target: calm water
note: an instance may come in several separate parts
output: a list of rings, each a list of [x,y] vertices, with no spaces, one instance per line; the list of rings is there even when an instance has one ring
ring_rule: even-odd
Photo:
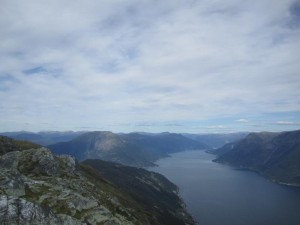
[[[200,151],[188,151],[174,154],[170,157],[158,161],[159,167],[150,169],[164,175],[179,187],[183,198],[187,205],[188,210],[201,225],[300,225],[300,189],[283,186],[273,183],[252,172],[236,170],[231,167],[212,162],[213,155]]]

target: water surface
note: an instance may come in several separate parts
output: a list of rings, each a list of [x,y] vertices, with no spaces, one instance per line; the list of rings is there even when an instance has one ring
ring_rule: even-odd
[[[181,195],[187,205],[188,210],[201,225],[300,225],[300,189],[296,188],[279,185],[267,180],[259,175],[253,172],[237,170],[232,167],[212,162],[215,156],[201,151],[188,151],[174,154],[171,157],[162,159],[156,163],[160,166],[150,169],[164,175],[179,187]]]

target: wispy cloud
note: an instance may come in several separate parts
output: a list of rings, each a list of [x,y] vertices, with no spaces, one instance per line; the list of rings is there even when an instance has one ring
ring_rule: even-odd
[[[64,0],[44,1],[26,0],[16,2],[5,0],[1,2],[0,15],[0,73],[1,129],[10,130],[75,129],[79,127],[90,127],[109,130],[113,129],[124,131],[137,129],[141,123],[172,124],[183,124],[179,121],[211,120],[215,118],[234,117],[237,122],[243,116],[282,112],[300,112],[300,100],[299,54],[300,50],[299,3],[293,0],[280,1],[256,0],[249,2],[239,0],[217,1],[172,0],[160,1],[149,0],[107,1],[90,0],[82,2],[71,2]],[[117,125],[126,123],[136,124],[136,127]],[[181,126],[168,126],[175,129]]]
[[[300,122],[286,121],[278,121],[274,123],[277,125],[292,126],[299,126],[300,128]]]
[[[237,120],[236,121],[236,122],[241,123],[248,123],[250,121],[246,119],[239,119]]]

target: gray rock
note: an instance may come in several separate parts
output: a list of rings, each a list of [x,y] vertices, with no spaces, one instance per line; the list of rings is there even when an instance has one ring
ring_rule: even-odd
[[[30,202],[24,199],[5,195],[0,195],[0,224],[7,225],[21,224],[24,225],[56,225],[54,224],[61,225],[77,225],[82,224],[75,219],[65,215],[57,215],[52,212],[49,208]]]
[[[23,176],[17,171],[11,171],[7,172],[4,176],[3,171],[0,172],[0,177],[2,178],[0,181],[0,186],[1,188],[6,194],[16,196],[21,196],[25,195],[25,183],[27,179]]]
[[[52,152],[45,148],[41,148],[39,149],[33,149],[21,151],[16,151],[10,152],[0,157],[0,168],[5,168],[11,170],[16,170],[20,171],[24,174],[38,175],[53,176],[60,176],[64,175],[71,176],[75,176],[77,164],[76,161],[73,157],[69,156],[56,156],[52,154]]]
[[[120,180],[120,176],[107,176],[111,179],[108,180],[100,173],[91,167],[84,164],[78,165],[77,161],[71,156],[55,156],[52,152],[45,148],[39,148],[20,151],[12,151],[0,156],[0,224],[7,225],[78,225],[82,224],[95,225],[99,224],[108,225],[136,225],[140,224],[147,225],[161,225],[167,223],[163,223],[147,212],[141,201],[137,201],[131,197],[130,192],[133,178],[142,172],[138,169],[130,168],[121,165],[117,175],[122,173],[121,186],[126,187],[122,190],[118,185],[112,183],[113,178]],[[140,179],[134,180],[140,182],[138,188],[143,188],[141,193],[146,194],[151,193],[156,190],[159,194],[164,189],[173,191],[172,185],[160,178],[155,176],[151,173],[144,171]],[[115,167],[111,164],[109,168],[114,171]],[[150,188],[151,192],[144,191]],[[106,165],[103,161],[99,163]],[[177,210],[174,213],[182,212]],[[194,224],[192,223],[181,223],[184,224]],[[135,189],[131,190],[135,193]]]

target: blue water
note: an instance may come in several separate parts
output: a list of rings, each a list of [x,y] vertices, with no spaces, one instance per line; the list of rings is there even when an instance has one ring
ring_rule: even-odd
[[[180,188],[180,194],[187,205],[188,210],[198,222],[201,225],[300,225],[300,188],[289,187],[276,184],[268,180],[253,172],[237,170],[232,167],[212,162],[215,156],[201,151],[189,151],[173,154],[171,157],[162,159],[156,163],[160,166],[150,169],[164,175]]]

